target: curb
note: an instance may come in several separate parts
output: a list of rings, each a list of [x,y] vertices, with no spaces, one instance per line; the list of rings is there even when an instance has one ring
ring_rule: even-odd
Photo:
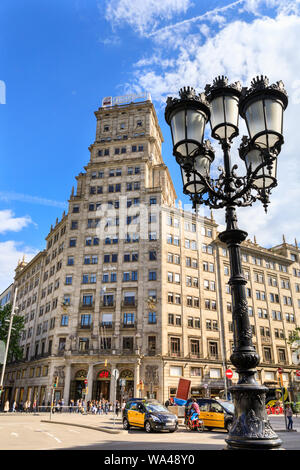
[[[106,432],[110,434],[120,434],[122,431],[115,430],[102,427],[97,427],[88,425],[71,423],[67,422],[63,422],[47,420],[41,420],[41,422],[45,423],[58,424],[72,426],[90,429],[103,432]]]

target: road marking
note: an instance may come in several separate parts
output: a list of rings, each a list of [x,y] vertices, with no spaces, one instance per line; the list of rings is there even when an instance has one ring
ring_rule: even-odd
[[[57,442],[62,443],[62,441],[53,435],[47,432],[46,434],[56,440]]]
[[[18,437],[19,435],[19,434],[12,432],[11,435],[15,437]]]
[[[76,430],[70,429],[67,430],[70,432],[71,432],[79,434],[80,432]]]

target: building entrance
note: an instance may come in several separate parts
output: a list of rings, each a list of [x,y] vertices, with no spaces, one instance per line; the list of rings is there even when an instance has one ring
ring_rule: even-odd
[[[96,392],[96,394],[95,399],[97,400],[106,399],[104,400],[109,400],[110,394],[110,381],[106,381],[101,380],[97,381]]]
[[[132,370],[128,369],[121,371],[117,388],[116,395],[116,399],[119,401],[126,401],[130,398],[134,396],[134,374]]]
[[[98,400],[104,399],[109,401],[110,397],[110,393],[111,375],[110,370],[106,369],[101,369],[97,374],[96,386],[94,388],[93,399]]]

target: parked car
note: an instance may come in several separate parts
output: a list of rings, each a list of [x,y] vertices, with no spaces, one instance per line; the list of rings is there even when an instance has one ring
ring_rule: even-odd
[[[200,409],[200,418],[204,423],[205,428],[209,429],[216,428],[229,430],[232,424],[234,415],[234,407],[233,403],[224,400],[210,399],[206,398],[196,399]],[[186,406],[187,408],[191,404],[192,400],[188,400]]]
[[[170,412],[166,407],[155,400],[149,399],[132,398],[127,401],[126,405],[123,411],[123,429],[128,430],[132,427],[144,428],[146,432],[167,430],[170,432],[176,431],[178,427],[178,420],[177,416]]]

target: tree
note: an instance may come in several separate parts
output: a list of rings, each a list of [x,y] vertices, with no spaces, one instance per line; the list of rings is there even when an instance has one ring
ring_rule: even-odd
[[[290,332],[289,339],[288,338],[288,343],[292,345],[295,341],[300,341],[300,327],[296,327],[294,331]]]
[[[13,318],[13,322],[8,353],[7,358],[7,362],[11,362],[15,360],[21,359],[23,353],[22,349],[19,345],[21,334],[21,332],[24,328],[24,317],[19,315],[15,314]],[[7,341],[9,325],[11,317],[11,313],[12,305],[8,304],[3,307],[0,307],[0,339],[6,343]]]

